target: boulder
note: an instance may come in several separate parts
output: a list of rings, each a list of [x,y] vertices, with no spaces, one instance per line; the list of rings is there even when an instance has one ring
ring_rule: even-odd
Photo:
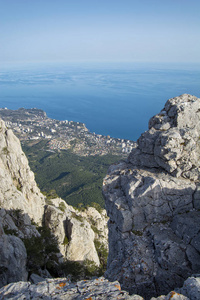
[[[0,287],[12,282],[23,281],[27,280],[28,276],[28,274],[26,270],[26,261],[27,255],[25,247],[22,241],[17,237],[13,235],[5,235],[1,226],[0,243],[0,254],[1,252],[0,259]]]

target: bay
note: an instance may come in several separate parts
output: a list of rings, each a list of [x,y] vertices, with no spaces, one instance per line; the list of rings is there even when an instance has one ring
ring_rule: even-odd
[[[113,137],[135,140],[139,137],[141,133],[148,129],[148,122],[150,118],[161,110],[168,99],[186,93],[200,97],[200,64],[162,64],[123,62],[124,63],[93,63],[71,63],[21,64],[11,65],[5,64],[0,67],[0,107],[6,107],[12,109],[17,109],[21,107],[30,108],[35,107],[43,109],[50,118],[61,120],[71,120],[85,123],[88,129],[92,132]]]

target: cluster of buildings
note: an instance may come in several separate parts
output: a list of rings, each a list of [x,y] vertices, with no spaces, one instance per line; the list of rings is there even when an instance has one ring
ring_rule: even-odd
[[[112,138],[109,136],[104,136],[89,132],[84,123],[69,121],[60,121],[48,118],[45,112],[39,109],[34,108],[32,109],[26,109],[22,108],[17,110],[10,110],[5,108],[0,109],[0,117],[4,120],[7,127],[12,129],[21,140],[36,140],[47,139],[49,149],[54,151],[71,149],[72,152],[82,156],[111,154],[115,155],[128,154],[136,146],[135,142],[128,140]]]

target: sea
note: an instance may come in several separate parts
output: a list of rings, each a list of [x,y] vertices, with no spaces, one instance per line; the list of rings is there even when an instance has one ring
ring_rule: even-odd
[[[148,130],[148,122],[151,117],[159,112],[164,106],[166,101],[171,98],[186,93],[200,97],[200,64],[152,63],[145,63],[123,62],[119,63],[109,62],[71,63],[51,63],[7,64],[0,65],[0,107],[6,107],[10,109],[17,109],[21,107],[28,108],[39,108],[45,111],[48,117],[59,120],[66,120],[86,123],[87,128],[92,132],[103,135],[108,135],[112,137],[136,141],[142,132]]]

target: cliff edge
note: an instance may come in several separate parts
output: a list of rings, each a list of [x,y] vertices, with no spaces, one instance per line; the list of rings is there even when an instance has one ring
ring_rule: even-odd
[[[109,252],[106,276],[109,280],[117,280],[121,283],[122,287],[132,293],[137,293],[148,299],[153,296],[164,294],[183,284],[184,280],[192,274],[198,273],[200,269],[200,189],[199,184],[200,172],[200,99],[190,95],[185,94],[167,101],[163,110],[149,121],[149,130],[143,133],[139,139],[137,148],[132,151],[127,160],[110,167],[103,184],[103,191],[107,212],[110,218],[108,226],[109,230]]]
[[[0,118],[0,179],[1,183],[0,192],[0,207],[7,209],[21,209],[26,213],[37,223],[41,224],[44,211],[45,200],[43,195],[40,191],[35,181],[33,172],[31,171],[26,157],[22,150],[20,142],[17,137],[13,134],[12,130],[6,128],[5,124]]]
[[[107,217],[105,209],[100,213],[93,207],[80,211],[66,204],[64,200],[60,199],[46,199],[39,189],[35,181],[33,172],[31,171],[26,157],[22,150],[20,142],[10,129],[6,128],[5,124],[0,118],[0,222],[0,287],[9,283],[29,279],[34,268],[43,276],[46,269],[46,265],[44,256],[39,257],[33,262],[32,256],[37,255],[33,253],[45,244],[45,238],[52,238],[58,248],[55,257],[55,267],[60,263],[67,262],[92,263],[98,267],[102,267],[102,263],[106,264],[107,244]],[[46,251],[45,249],[40,249],[38,256]],[[47,254],[48,260],[52,254],[50,249]],[[46,277],[52,277],[49,272]],[[32,243],[34,247],[27,247]],[[103,250],[105,255],[101,257]],[[38,249],[35,245],[37,241]]]

